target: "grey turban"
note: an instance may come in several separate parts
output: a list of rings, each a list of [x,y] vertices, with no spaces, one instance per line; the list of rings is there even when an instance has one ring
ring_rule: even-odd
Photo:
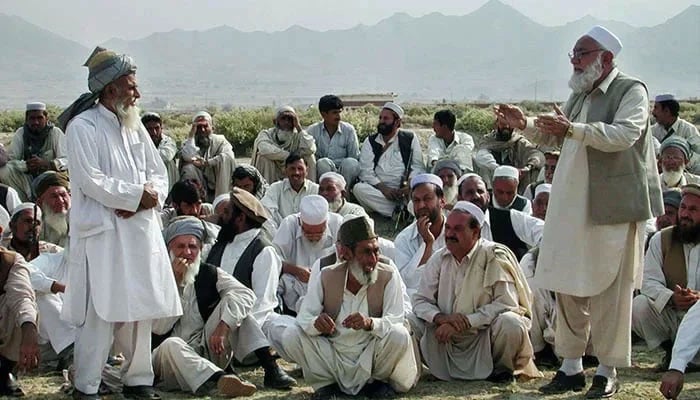
[[[174,218],[163,232],[164,238],[167,246],[175,237],[183,235],[194,235],[201,243],[204,235],[204,225],[202,221],[195,217],[189,216],[183,216]]]

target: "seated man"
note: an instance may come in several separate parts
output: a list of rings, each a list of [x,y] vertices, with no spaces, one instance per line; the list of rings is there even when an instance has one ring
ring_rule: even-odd
[[[326,199],[329,205],[329,211],[343,216],[350,215],[367,215],[364,208],[354,203],[347,201],[346,196],[346,192],[347,184],[345,178],[340,174],[333,172],[327,172],[319,177],[319,187],[318,194]]]
[[[176,157],[178,152],[177,145],[174,139],[167,135],[163,134],[162,120],[159,114],[152,112],[148,112],[143,115],[141,119],[142,123],[146,129],[151,139],[158,150],[158,152],[166,167],[169,183],[168,190],[179,180],[180,176],[177,165],[177,161]]]
[[[360,159],[360,182],[354,186],[353,192],[359,204],[369,211],[374,211],[386,217],[392,217],[395,211],[402,209],[407,204],[410,189],[408,184],[410,179],[417,174],[424,172],[424,165],[420,143],[418,137],[412,132],[400,129],[404,111],[398,104],[389,102],[385,104],[380,112],[377,133],[371,135],[363,142]]]
[[[254,142],[252,156],[252,164],[270,184],[276,182],[284,177],[287,164],[286,160],[292,153],[296,153],[303,158],[308,171],[308,175],[311,179],[316,180],[316,160],[314,155],[316,151],[316,145],[312,136],[302,129],[295,111],[291,106],[281,106],[276,111],[273,121],[274,127],[260,132]]]
[[[374,231],[366,217],[357,217],[344,223],[338,234],[342,262],[321,269],[319,279],[314,279],[297,317],[297,322],[286,330],[280,355],[302,366],[305,381],[315,389],[314,398],[325,399],[344,394],[353,395],[361,394],[371,397],[390,397],[395,391],[407,392],[419,378],[410,334],[404,324],[404,307],[402,299],[401,279],[396,270],[379,261],[379,248]]]
[[[48,114],[45,103],[27,103],[25,115],[25,124],[16,131],[9,149],[9,160],[5,166],[0,169],[0,181],[17,190],[21,201],[29,201],[31,197],[31,181],[41,173],[49,170],[56,171],[67,171],[67,156],[65,146],[65,136],[63,132],[48,121]]]
[[[202,201],[198,189],[191,181],[177,181],[170,191],[169,195],[171,207],[164,208],[161,212],[161,216],[163,227],[165,230],[173,220],[183,216],[191,216],[200,219],[206,231],[203,240],[203,247],[202,254],[205,258],[215,241],[220,230],[220,226],[208,221],[204,217]]]
[[[395,239],[396,255],[395,260],[397,267],[406,286],[409,295],[413,295],[418,289],[422,268],[435,251],[445,246],[444,226],[445,218],[443,211],[445,202],[442,187],[442,179],[432,174],[418,174],[411,181],[411,198],[416,220],[400,232]]]
[[[181,152],[181,173],[180,180],[193,179],[202,183],[206,193],[204,200],[209,201],[221,194],[229,192],[232,173],[235,166],[235,156],[231,145],[225,136],[213,133],[213,123],[211,115],[202,110],[193,117],[191,129],[188,137],[183,144]]]
[[[541,174],[544,179],[542,180],[538,180],[529,184],[525,189],[522,195],[529,200],[532,200],[534,198],[536,189],[539,185],[544,183],[551,184],[553,180],[553,176],[560,156],[560,151],[554,150],[544,151],[544,155],[545,161],[542,170]]]
[[[452,111],[448,110],[440,110],[434,114],[433,127],[434,135],[430,136],[428,143],[428,152],[427,169],[432,170],[437,162],[441,160],[452,160],[456,162],[461,170],[455,175],[460,176],[464,173],[473,171],[472,157],[475,145],[472,136],[466,133],[455,131],[456,117]]]
[[[662,190],[674,188],[680,188],[685,185],[691,183],[700,183],[700,176],[692,174],[686,171],[689,163],[690,151],[689,145],[687,141],[681,137],[677,136],[672,136],[662,142],[660,147],[661,181],[661,186]]]
[[[171,256],[173,272],[180,291],[183,315],[154,321],[153,326],[154,337],[152,359],[154,373],[165,389],[179,389],[194,392],[208,390],[208,383],[216,384],[220,395],[232,397],[250,395],[256,391],[255,386],[233,374],[225,374],[223,370],[229,367],[234,356],[239,362],[254,354],[260,361],[265,371],[264,387],[285,389],[297,383],[281,369],[271,355],[268,342],[250,311],[255,301],[255,294],[226,272],[214,266],[201,261],[201,239],[204,234],[201,221],[193,217],[185,217],[172,223],[163,233]]]
[[[415,315],[425,323],[425,331],[422,335],[420,343],[423,359],[434,376],[442,380],[460,379],[464,380],[487,379],[499,382],[512,382],[515,374],[529,377],[542,377],[533,362],[533,352],[528,333],[531,323],[530,290],[512,252],[504,246],[482,239],[480,233],[485,216],[482,210],[471,202],[459,201],[448,216],[445,225],[446,247],[434,254],[423,269],[419,290],[413,297]]]
[[[698,353],[700,349],[700,335],[697,334],[700,330],[700,306],[696,304],[690,308],[681,322],[676,335],[676,340],[673,346],[672,354],[670,364],[667,372],[662,376],[661,383],[659,390],[666,399],[675,399],[679,396],[683,386],[685,372],[691,361],[698,362]]]
[[[459,169],[459,165],[453,160],[440,160],[433,166],[432,173],[440,177],[443,183],[443,191],[445,199],[445,210],[451,210],[453,206],[458,200],[458,195],[459,193],[457,181],[462,174]]]
[[[318,193],[318,185],[307,178],[308,171],[306,162],[302,156],[296,153],[290,153],[285,162],[285,179],[274,183],[269,187],[261,201],[268,211],[275,226],[279,226],[283,219],[292,214],[299,212],[299,205],[301,201],[305,196]]]
[[[650,129],[653,136],[661,143],[672,137],[685,139],[688,143],[689,149],[689,155],[688,170],[694,174],[700,174],[700,134],[695,125],[679,117],[680,105],[672,94],[663,94],[656,96],[652,112],[656,122]]]
[[[336,241],[337,233],[344,218],[328,211],[328,203],[324,198],[318,195],[310,195],[301,200],[299,213],[290,215],[283,220],[273,240],[273,244],[282,262],[282,273],[279,285],[278,293],[282,299],[285,311],[295,316],[299,308],[299,301],[306,293],[312,264],[319,258],[331,252]]]
[[[548,183],[543,183],[537,186],[532,204],[532,216],[541,220],[545,220],[549,199],[550,194],[552,185]]]
[[[532,214],[531,202],[526,198],[518,194],[519,180],[519,172],[516,168],[509,166],[500,166],[494,170],[492,183],[494,200],[492,205],[498,209],[514,209],[528,214]]]
[[[316,146],[316,168],[318,177],[327,172],[339,172],[348,183],[352,186],[359,175],[359,158],[360,154],[358,138],[354,126],[341,120],[341,115],[344,106],[342,100],[334,95],[327,95],[320,98],[318,108],[323,120],[308,127],[307,132],[314,138]]]
[[[268,183],[256,168],[248,164],[239,164],[234,170],[232,178],[232,186],[240,188],[247,191],[255,196],[259,201],[263,198],[269,186]]]
[[[36,177],[32,183],[33,192],[36,199],[36,203],[42,211],[42,219],[40,239],[64,247],[68,245],[69,237],[68,239],[69,225],[68,216],[71,205],[71,197],[69,183],[67,176],[63,173],[57,173],[53,171],[48,171]]]
[[[212,203],[212,207],[213,213],[206,218],[207,221],[215,224],[219,226],[223,226],[228,220],[230,216],[228,212],[228,209],[230,201],[230,193],[226,193],[218,196],[214,199]]]
[[[10,214],[18,204],[19,205],[22,201],[21,201],[17,192],[15,189],[7,185],[0,183],[0,205]]]
[[[0,354],[0,396],[6,396],[17,397],[24,396],[24,392],[18,384],[12,373],[16,366],[20,370],[30,370],[37,367],[39,359],[39,353],[37,323],[37,308],[35,300],[35,295],[30,282],[30,268],[27,262],[17,253],[0,248],[0,291]]]
[[[42,211],[33,203],[26,202],[17,206],[11,216],[9,226],[11,235],[6,236],[2,241],[2,246],[8,249],[16,252],[23,256],[26,261],[30,262],[41,254],[46,253],[54,253],[61,252],[63,249],[55,244],[39,240],[41,228]]]
[[[670,190],[663,191],[664,213],[656,218],[655,225],[656,230],[659,231],[667,227],[679,224],[678,223],[678,210],[680,206],[681,198],[681,191],[674,189]]]
[[[700,185],[692,184],[683,187],[681,203],[678,212],[678,225],[662,229],[651,238],[645,258],[641,293],[633,300],[632,330],[645,341],[650,350],[660,346],[666,353],[659,370],[667,370],[671,359],[671,352],[678,328],[687,310],[695,304],[700,296],[700,261],[696,255],[700,241],[700,218],[695,212],[700,206]]]

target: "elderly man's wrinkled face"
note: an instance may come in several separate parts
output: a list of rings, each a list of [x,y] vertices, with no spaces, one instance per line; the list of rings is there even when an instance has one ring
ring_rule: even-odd
[[[361,241],[356,244],[354,250],[347,248],[346,255],[344,258],[348,259],[348,263],[350,271],[354,278],[363,286],[370,285],[376,282],[378,274],[376,267],[379,260],[380,250],[377,238]]]
[[[533,199],[532,208],[532,214],[533,216],[542,220],[545,220],[548,205],[549,197],[549,193],[544,192],[539,194]]]
[[[130,129],[137,130],[141,124],[140,117],[140,111],[136,105],[140,95],[136,79],[136,75],[132,73],[119,78],[109,85],[114,89],[111,89],[114,96],[114,107],[117,115],[122,125]]]
[[[38,110],[33,110],[31,111],[27,111],[25,117],[25,123],[29,129],[30,133],[37,133],[43,130],[47,126],[48,120],[48,116],[46,111]]]
[[[302,186],[306,178],[307,173],[307,169],[306,164],[303,159],[301,159],[286,165],[285,170],[285,175],[289,180],[292,187],[297,188]]]
[[[484,211],[488,208],[490,200],[490,195],[483,181],[476,177],[470,177],[463,181],[460,187],[459,200],[472,202]]]
[[[436,194],[436,186],[429,183],[424,183],[416,186],[411,193],[411,197],[416,218],[428,217],[429,221],[433,223],[437,222],[445,205],[444,198],[440,197]]]
[[[318,242],[322,239],[324,234],[326,230],[326,222],[317,225],[313,225],[305,223],[301,220],[301,227],[303,235],[307,240],[314,243]]]
[[[552,183],[553,178],[556,167],[558,160],[558,156],[549,155],[545,156],[544,175],[545,183]]]
[[[343,192],[337,183],[331,178],[325,178],[319,183],[319,187],[318,194],[326,199],[329,204],[336,203],[342,200]]]
[[[436,173],[441,179],[443,183],[443,189],[446,187],[451,187],[455,185],[458,178],[454,171],[450,168],[443,168]]]
[[[686,168],[687,160],[683,152],[679,149],[675,147],[667,147],[662,151],[661,155],[661,159],[662,171],[666,172],[675,171],[682,171]]]
[[[657,217],[655,224],[658,231],[664,228],[678,224],[678,209],[672,205],[664,204],[664,214]]]
[[[448,216],[445,223],[445,241],[447,249],[456,257],[462,257],[468,253],[474,246],[480,237],[480,228],[470,228],[470,222],[474,216],[467,213],[459,211],[452,211]]]
[[[195,235],[179,235],[172,239],[168,244],[168,249],[172,257],[172,256],[185,259],[188,263],[192,263],[197,260],[200,254],[200,241]]]
[[[602,75],[604,68],[603,54],[605,50],[594,40],[588,36],[584,36],[577,41],[572,52],[571,63],[573,67],[573,71],[569,83],[569,87],[576,93],[580,93],[590,91],[595,83]]]
[[[10,228],[14,239],[23,244],[31,242],[40,235],[41,228],[41,221],[36,221],[36,226],[34,226],[35,222],[34,219],[34,213],[32,209],[29,209],[21,211],[15,222],[10,224]]]
[[[50,211],[54,213],[67,215],[68,211],[71,206],[71,199],[70,194],[66,188],[62,186],[51,186],[37,200],[37,202],[44,212]]]
[[[684,243],[696,243],[700,242],[700,196],[690,194],[686,194],[682,197],[678,213],[678,226],[681,238]]]
[[[279,115],[276,119],[276,125],[280,130],[285,131],[293,131],[295,123],[295,114],[289,111],[285,111]]]
[[[511,178],[498,177],[493,180],[493,193],[496,204],[502,207],[508,207],[513,201],[517,193],[518,181]]]

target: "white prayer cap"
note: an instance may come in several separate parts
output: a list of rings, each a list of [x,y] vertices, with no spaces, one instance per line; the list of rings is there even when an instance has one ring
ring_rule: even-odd
[[[319,185],[324,179],[330,179],[334,181],[336,183],[342,185],[341,189],[344,190],[346,189],[347,183],[345,179],[342,175],[335,172],[330,171],[321,175],[318,181]]]
[[[458,179],[457,184],[458,188],[466,179],[473,177],[480,178],[478,179],[483,180],[483,178],[481,178],[481,176],[475,173],[467,173],[463,175]]]
[[[620,40],[617,36],[607,29],[599,25],[596,25],[585,35],[593,39],[597,42],[604,48],[609,51],[612,52],[614,56],[617,56],[621,50],[623,46]]]
[[[402,119],[404,115],[404,110],[397,104],[393,102],[387,102],[383,105],[383,109],[388,109],[392,111],[397,114],[400,119]]]
[[[214,199],[212,203],[212,208],[215,210],[217,206],[221,203],[225,201],[230,201],[230,193],[224,193],[222,194],[221,194]]]
[[[535,197],[542,193],[551,193],[551,189],[552,185],[547,183],[543,183],[539,185],[538,185],[535,190]]]
[[[47,109],[46,104],[45,104],[41,102],[31,102],[26,104],[26,111],[46,111]]]
[[[34,211],[35,205],[35,203],[29,202],[25,202],[18,205],[13,208],[11,218],[14,219],[16,215],[26,210],[30,210]],[[37,205],[36,210],[36,218],[40,220],[42,216],[41,210]]]
[[[347,214],[343,216],[343,223],[352,219],[359,218],[367,218],[369,222],[371,227],[374,229],[374,224],[375,224],[374,220],[370,217],[364,215],[352,214]]]
[[[517,181],[519,181],[519,170],[514,167],[505,165],[501,165],[494,170],[493,178],[503,177],[515,179]]]
[[[436,175],[428,173],[424,173],[416,175],[412,178],[411,183],[411,189],[414,189],[417,185],[425,183],[429,183],[433,184],[437,186],[441,189],[443,188],[443,183],[441,178]]]
[[[660,94],[655,97],[655,102],[673,101],[677,101],[674,95],[672,94]]]
[[[203,118],[207,120],[207,121],[211,123],[212,121],[212,117],[208,112],[204,111],[199,111],[199,112],[195,114],[192,120],[192,123],[195,123],[198,119]]]
[[[301,199],[299,207],[300,213],[301,221],[309,225],[319,225],[323,223],[327,220],[328,212],[328,203],[326,199],[319,195],[307,195]]]
[[[453,207],[453,211],[458,210],[464,211],[472,215],[478,222],[481,227],[485,219],[485,215],[483,211],[479,207],[473,203],[468,201],[458,201]]]
[[[277,118],[281,115],[286,112],[288,112],[292,113],[296,115],[296,112],[294,108],[288,105],[282,105],[276,109],[275,116],[275,118]]]

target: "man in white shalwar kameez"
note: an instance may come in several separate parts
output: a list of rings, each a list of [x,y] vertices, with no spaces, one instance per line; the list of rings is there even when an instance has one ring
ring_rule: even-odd
[[[689,309],[678,328],[677,338],[674,344],[669,369],[662,377],[659,390],[666,399],[676,399],[682,390],[686,369],[691,362],[700,363],[699,351],[700,351],[700,322],[700,305],[697,303]]]
[[[379,261],[379,246],[369,220],[365,217],[356,217],[345,222],[338,233],[343,261],[323,269],[304,299],[295,324],[286,330],[280,355],[301,365],[305,379],[315,390],[314,399],[326,399],[343,394],[356,395],[362,391],[364,395],[372,397],[390,397],[395,391],[406,392],[414,385],[418,377],[418,370],[409,332],[404,325],[404,310],[401,287],[401,279],[397,271]]]
[[[328,212],[328,203],[324,198],[318,195],[310,195],[303,198],[300,203],[300,212],[286,217],[282,222],[273,240],[273,244],[282,262],[282,272],[279,285],[278,294],[282,299],[286,311],[290,311],[295,314],[298,310],[301,298],[306,294],[310,273],[310,268],[317,259],[332,252],[336,242],[337,232],[344,219],[337,214]]]
[[[164,164],[140,120],[135,104],[140,95],[137,87],[134,61],[128,56],[97,47],[85,64],[90,70],[88,81],[90,92],[83,95],[58,118],[61,123],[67,123],[68,158],[71,170],[72,207],[70,213],[71,226],[69,267],[62,318],[80,327],[75,344],[75,398],[94,399],[97,395],[102,368],[114,342],[127,359],[121,368],[125,398],[160,398],[152,388],[154,376],[150,357],[152,320],[182,314],[167,252],[161,236],[158,208],[162,207],[167,193],[168,181]]]
[[[615,65],[614,58],[623,47],[618,38],[603,27],[597,26],[578,39],[570,56],[574,71],[569,82],[573,92],[562,111],[556,108],[556,115],[542,115],[536,118],[526,118],[519,108],[503,104],[496,109],[498,117],[513,127],[524,131],[524,135],[544,145],[561,145],[561,156],[555,172],[548,210],[550,221],[545,227],[534,285],[557,292],[556,352],[565,359],[553,381],[539,389],[548,394],[582,390],[586,384],[581,360],[590,336],[594,354],[600,362],[587,398],[611,397],[619,388],[615,367],[630,366],[631,343],[630,330],[632,291],[640,280],[639,267],[643,250],[645,221],[663,212],[660,185],[648,123],[649,105],[647,90],[643,83],[620,72]]]
[[[448,216],[444,226],[446,246],[436,252],[422,269],[420,285],[413,297],[414,313],[424,324],[420,345],[423,359],[434,376],[442,380],[459,379],[463,380],[486,379],[496,382],[512,382],[515,376],[522,375],[529,378],[542,377],[533,362],[533,352],[528,335],[531,311],[531,293],[514,255],[507,247],[481,238],[481,229],[485,216],[482,210],[472,202],[458,201]]]

